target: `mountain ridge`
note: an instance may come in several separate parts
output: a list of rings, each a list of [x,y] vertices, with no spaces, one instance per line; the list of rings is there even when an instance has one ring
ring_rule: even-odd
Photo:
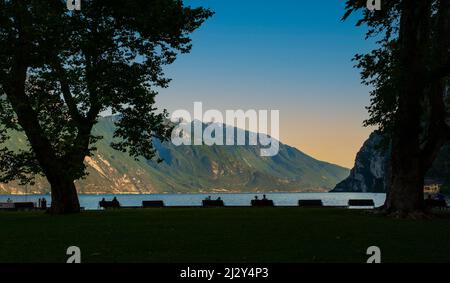
[[[260,157],[260,146],[175,146],[170,143],[161,143],[158,139],[153,142],[158,153],[165,160],[162,164],[152,160],[140,159],[136,160],[124,153],[112,149],[109,145],[113,139],[114,125],[114,117],[102,117],[93,131],[94,135],[104,136],[95,145],[97,149],[93,156],[85,159],[88,167],[88,177],[76,182],[78,192],[84,194],[101,194],[105,193],[118,194],[171,193],[209,193],[218,192],[222,193],[243,192],[320,192],[329,191],[336,184],[348,176],[349,170],[340,166],[317,160],[292,147],[280,143],[280,149],[279,154],[273,157]],[[23,187],[13,183],[0,185],[0,194],[26,194],[49,193],[49,186],[44,178],[40,177],[36,179],[36,185]],[[23,148],[26,143],[25,137],[14,136],[12,142]]]

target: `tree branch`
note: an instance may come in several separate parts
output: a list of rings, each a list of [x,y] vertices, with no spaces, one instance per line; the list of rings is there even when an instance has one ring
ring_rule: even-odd
[[[424,169],[431,167],[442,146],[450,139],[450,129],[446,122],[448,115],[444,99],[446,96],[447,87],[444,78],[450,74],[450,58],[449,54],[450,46],[450,1],[443,0],[439,3],[435,49],[433,53],[435,70],[430,73],[429,81],[430,85],[428,94],[431,110],[430,116],[427,141],[421,153]],[[442,64],[442,61],[447,62]]]
[[[11,82],[5,88],[6,96],[18,118],[18,122],[25,132],[32,148],[44,172],[48,173],[49,166],[56,164],[58,159],[50,142],[42,133],[42,128],[39,122],[37,113],[33,108],[29,99],[25,91],[25,84],[27,76],[28,64],[27,60],[29,52],[29,47],[28,36],[22,22],[28,17],[24,14],[24,10],[18,2],[13,2],[18,16],[16,20],[16,26],[19,36],[16,43],[15,53],[13,57],[13,62],[10,74]]]
[[[92,137],[91,132],[96,122],[97,117],[102,109],[102,106],[97,97],[95,88],[91,82],[96,80],[93,78],[91,78],[92,64],[86,50],[82,50],[85,56],[87,73],[87,84],[90,106],[90,108],[83,120],[83,123],[79,123],[77,127],[78,131],[77,136],[75,140],[74,145],[67,155],[67,159],[74,164],[82,164],[85,158],[89,153],[89,146],[91,142]]]
[[[93,68],[93,64],[92,60],[93,57],[87,49],[82,49],[85,59],[86,69],[87,83],[87,87],[89,94],[90,109],[87,114],[87,119],[90,121],[95,122],[96,119],[102,109],[102,106],[98,98],[97,92],[95,88],[92,84],[92,82],[96,80],[92,76]]]
[[[446,86],[445,81],[442,79],[433,83],[429,90],[428,95],[430,106],[430,114],[428,132],[427,140],[421,153],[424,167],[426,169],[430,168],[441,148],[450,138],[450,127],[446,124],[447,116],[447,112],[444,99],[446,90]]]
[[[56,63],[52,66],[59,80],[61,86],[61,90],[63,94],[64,99],[68,107],[69,111],[69,113],[76,122],[78,125],[83,123],[85,119],[85,117],[79,112],[76,101],[74,99],[71,93],[70,86],[70,85],[67,79],[66,73],[62,65],[59,61],[60,60],[56,60]]]
[[[443,78],[450,75],[450,1],[446,0],[441,0],[439,4],[438,13],[438,21],[437,36],[437,43],[438,49],[436,53],[437,56],[436,59],[439,62],[444,62],[437,68],[436,73],[436,78]]]

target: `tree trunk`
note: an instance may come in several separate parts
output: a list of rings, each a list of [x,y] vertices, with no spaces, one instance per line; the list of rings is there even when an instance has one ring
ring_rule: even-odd
[[[13,7],[16,14],[14,21],[17,34],[14,45],[14,51],[10,75],[10,82],[2,86],[5,90],[6,95],[13,109],[17,116],[18,122],[24,131],[38,162],[51,186],[52,199],[52,203],[50,211],[54,214],[66,214],[79,212],[80,208],[76,188],[74,183],[75,177],[66,172],[72,172],[74,168],[81,168],[89,145],[89,134],[95,119],[90,119],[89,123],[80,130],[80,138],[77,138],[76,143],[81,148],[74,154],[76,158],[72,156],[59,157],[52,145],[50,139],[42,128],[39,118],[39,114],[37,110],[33,108],[33,102],[27,95],[25,88],[29,67],[33,65],[29,56],[33,44],[28,33],[34,29],[29,21],[28,9],[28,5],[22,1],[13,1]],[[77,115],[75,119],[80,119]]]
[[[388,213],[393,214],[407,215],[424,212],[424,195],[423,191],[425,171],[421,147],[421,121],[423,112],[421,103],[424,101],[426,85],[424,78],[426,74],[425,61],[429,39],[429,24],[431,1],[423,1],[403,0],[399,39],[400,46],[399,71],[400,77],[398,86],[399,90],[398,107],[395,117],[395,127],[392,136],[391,169],[391,176],[388,196],[384,208]]]
[[[76,213],[80,212],[80,206],[76,189],[75,185],[73,180],[60,175],[56,175],[52,177],[47,177],[50,183],[51,187],[51,191],[52,201],[50,211],[53,214],[69,214]]]
[[[422,168],[420,158],[407,150],[402,148],[398,148],[392,151],[392,155],[391,168],[392,172],[389,191],[384,209],[390,214],[395,214],[401,216],[405,216],[423,213],[425,208],[424,201],[424,171]]]

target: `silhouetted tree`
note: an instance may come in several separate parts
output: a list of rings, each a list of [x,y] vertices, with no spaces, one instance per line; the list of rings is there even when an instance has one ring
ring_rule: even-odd
[[[423,193],[424,177],[431,166],[441,148],[450,139],[450,128],[448,124],[450,57],[450,0],[384,0],[380,11],[369,11],[366,7],[366,0],[348,0],[345,19],[356,10],[362,12],[362,17],[357,23],[368,27],[367,37],[377,37],[378,48],[370,53],[356,56],[357,66],[362,69],[362,80],[373,87],[371,104],[368,108],[370,116],[365,125],[377,125],[390,143],[391,155],[391,175],[388,195],[384,208],[388,213],[402,215],[421,214],[424,209],[424,197]]]
[[[213,13],[207,9],[185,7],[181,0],[84,0],[80,11],[67,11],[66,1],[56,0],[0,0],[0,143],[5,142],[13,131],[23,132],[29,141],[29,150],[14,151],[4,147],[0,151],[0,181],[6,182],[18,179],[24,184],[31,182],[34,174],[44,174],[51,186],[52,200],[51,212],[59,214],[79,212],[80,208],[74,181],[85,175],[85,157],[92,155],[94,142],[100,138],[92,136],[91,132],[100,114],[106,110],[118,115],[115,134],[117,141],[112,146],[135,157],[154,158],[156,153],[152,145],[152,137],[158,136],[163,139],[169,137],[170,127],[166,123],[166,111],[158,112],[154,106],[156,89],[167,87],[169,82],[163,72],[162,66],[173,63],[179,53],[188,53],[191,48],[190,34],[199,27]]]

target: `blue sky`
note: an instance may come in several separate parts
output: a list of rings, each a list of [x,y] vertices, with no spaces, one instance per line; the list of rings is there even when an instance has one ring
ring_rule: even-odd
[[[280,0],[276,1],[260,0],[188,0],[185,5],[210,7],[216,14],[194,33],[192,53],[180,56],[174,64],[166,68],[167,75],[173,79],[170,88],[161,91],[157,100],[158,106],[173,111],[177,109],[192,110],[194,101],[202,101],[205,109],[273,109],[280,110],[281,140],[319,159],[351,167],[357,151],[371,131],[362,127],[362,121],[368,116],[365,107],[369,104],[368,88],[360,84],[359,71],[353,68],[352,58],[354,54],[369,51],[374,43],[364,40],[364,29],[355,27],[355,17],[344,23],[340,20],[344,12],[344,0],[309,1],[303,0]]]

